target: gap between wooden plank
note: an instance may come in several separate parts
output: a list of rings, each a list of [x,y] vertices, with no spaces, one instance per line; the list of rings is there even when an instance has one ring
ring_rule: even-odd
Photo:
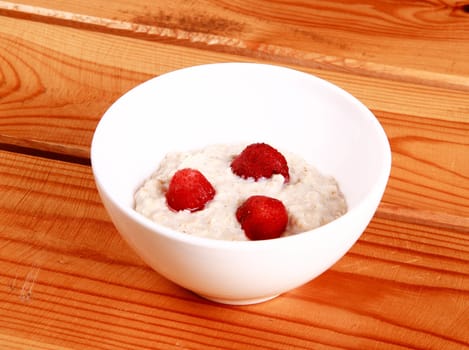
[[[39,141],[23,140],[18,139],[2,135],[0,135],[0,150],[9,151],[7,152],[29,155],[48,159],[57,160],[73,163],[87,165],[91,165],[89,153],[89,149],[85,149],[76,147],[48,143]]]

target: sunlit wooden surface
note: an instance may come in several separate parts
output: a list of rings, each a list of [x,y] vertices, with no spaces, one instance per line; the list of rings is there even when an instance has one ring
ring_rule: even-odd
[[[423,349],[469,349],[469,2],[460,1],[210,1],[103,1],[81,2],[38,0],[12,2],[0,1],[0,349]],[[266,303],[240,307],[224,306],[205,301],[168,281],[147,267],[123,242],[107,216],[97,194],[89,163],[89,148],[94,129],[104,111],[121,95],[144,80],[179,68],[205,63],[229,61],[260,62],[289,66],[327,79],[355,95],[375,113],[389,137],[393,154],[391,178],[380,207],[363,236],[345,257],[316,280]]]

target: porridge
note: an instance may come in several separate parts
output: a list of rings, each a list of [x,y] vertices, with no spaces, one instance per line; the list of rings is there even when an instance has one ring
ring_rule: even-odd
[[[245,150],[247,145],[223,145],[219,144],[192,151],[171,153],[166,155],[155,172],[142,185],[135,194],[135,210],[157,223],[188,234],[224,240],[249,240],[235,214],[242,204],[251,196],[266,196],[282,201],[289,219],[281,236],[285,236],[307,231],[325,224],[344,214],[347,209],[345,199],[334,178],[320,174],[316,169],[300,157],[292,153],[282,152],[288,166],[288,173],[277,172],[266,178],[262,176],[244,177],[237,175],[232,168],[235,158]],[[176,172],[183,169],[197,169],[213,187],[214,191],[204,206],[195,210],[175,210],[169,207],[166,195],[172,179]]]

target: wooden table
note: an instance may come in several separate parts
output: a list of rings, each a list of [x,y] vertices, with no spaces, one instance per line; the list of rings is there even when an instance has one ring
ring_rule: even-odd
[[[469,1],[267,1],[99,0],[89,1],[24,0],[14,2],[0,1],[0,349],[457,349],[469,349]],[[224,306],[205,301],[154,273],[127,247],[111,223],[98,197],[89,163],[90,142],[98,120],[110,104],[129,89],[151,77],[183,67],[206,63],[227,61],[264,62],[288,66],[320,76],[344,88],[365,103],[377,116],[389,136],[393,153],[393,165],[389,185],[377,213],[360,240],[336,265],[317,279],[269,302],[248,306]]]

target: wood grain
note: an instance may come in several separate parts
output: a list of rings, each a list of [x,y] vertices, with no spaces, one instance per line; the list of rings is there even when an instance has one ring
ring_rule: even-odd
[[[469,248],[466,234],[457,231],[375,218],[353,249],[331,269],[315,280],[268,303],[242,307],[234,307],[212,304],[176,286],[145,266],[124,243],[109,221],[100,203],[89,166],[39,158],[1,151],[0,157],[0,343],[10,348],[65,349],[322,349],[460,349],[469,346],[469,336],[466,331],[469,326]]]
[[[469,165],[467,161],[469,152],[469,123],[448,122],[443,120],[438,121],[431,118],[415,117],[408,115],[399,115],[392,113],[377,112],[378,118],[383,124],[390,140],[393,160],[390,180],[383,200],[385,204],[395,205],[404,209],[415,209],[418,213],[411,213],[416,217],[421,216],[433,221],[431,217],[437,213],[452,216],[453,224],[459,224],[460,228],[469,226]],[[441,222],[446,220],[441,216]]]
[[[109,2],[98,0],[94,5],[46,0],[30,0],[16,3],[0,1],[0,9],[7,15],[25,17],[40,21],[55,22],[75,27],[80,27],[107,32],[117,31],[121,35],[175,43],[185,46],[208,48],[212,51],[226,52],[307,67],[325,68],[329,70],[352,71],[365,75],[417,82],[433,85],[453,86],[468,90],[469,69],[465,63],[469,46],[466,36],[469,26],[467,9],[461,1],[377,2],[370,0],[348,2],[334,1],[287,2],[283,1],[215,1],[207,0],[195,2],[177,1],[160,1],[156,3],[148,0],[136,3],[129,0]]]

